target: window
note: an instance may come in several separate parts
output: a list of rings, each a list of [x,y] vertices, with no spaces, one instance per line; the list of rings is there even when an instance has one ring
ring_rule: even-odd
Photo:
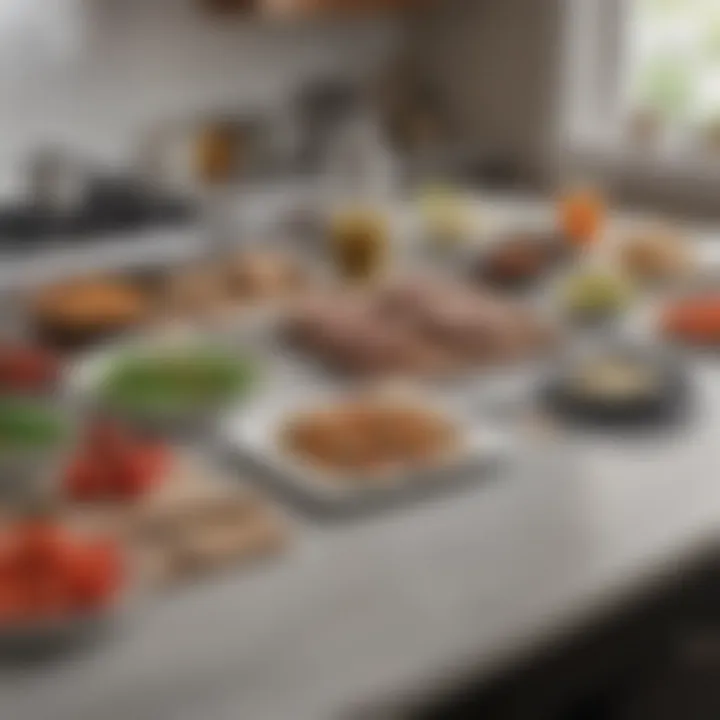
[[[567,26],[563,71],[565,92],[564,121],[559,140],[562,148],[572,156],[599,161],[624,171],[629,168],[646,170],[657,178],[664,174],[680,173],[686,179],[720,182],[720,0],[565,0]]]
[[[701,133],[720,129],[720,0],[631,0],[632,6],[629,17],[627,64],[625,99],[631,111],[640,112],[676,130]]]

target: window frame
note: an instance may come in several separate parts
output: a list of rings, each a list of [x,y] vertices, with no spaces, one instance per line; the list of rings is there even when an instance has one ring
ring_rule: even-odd
[[[631,0],[563,0],[563,48],[561,78],[561,119],[556,140],[560,154],[562,170],[567,174],[575,170],[611,179],[630,178],[636,185],[644,183],[648,188],[661,187],[665,192],[674,185],[685,193],[691,188],[720,192],[720,155],[709,157],[699,147],[636,148],[628,140],[624,128],[629,106],[622,80],[624,69],[629,61],[629,41]]]
[[[565,5],[564,20],[564,37],[563,74],[564,98],[562,136],[573,141],[603,138],[609,139],[614,135],[621,119],[621,72],[626,60],[624,56],[627,0],[563,0]]]

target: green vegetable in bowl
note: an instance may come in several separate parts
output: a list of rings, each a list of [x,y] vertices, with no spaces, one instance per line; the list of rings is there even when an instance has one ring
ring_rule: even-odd
[[[574,314],[585,315],[598,315],[611,314],[622,310],[630,303],[632,295],[631,288],[624,278],[608,273],[597,271],[592,271],[577,275],[571,278],[565,289],[564,300],[569,311]]]
[[[171,354],[130,357],[120,361],[112,368],[102,384],[100,394],[105,403],[111,407],[147,414],[183,414],[197,410],[206,410],[223,404],[244,393],[249,387],[254,377],[250,362],[220,353],[201,350],[177,350]]]
[[[13,399],[0,399],[0,453],[4,451],[27,450],[39,450],[60,444],[68,435],[67,424],[61,416],[59,411],[29,400]]]

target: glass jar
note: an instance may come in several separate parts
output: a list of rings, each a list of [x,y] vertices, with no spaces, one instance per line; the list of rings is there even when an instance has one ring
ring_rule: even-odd
[[[390,249],[390,235],[387,220],[383,213],[370,207],[355,207],[338,211],[332,219],[330,227],[330,253],[339,274],[343,279],[350,281],[369,281],[378,277],[386,265]]]

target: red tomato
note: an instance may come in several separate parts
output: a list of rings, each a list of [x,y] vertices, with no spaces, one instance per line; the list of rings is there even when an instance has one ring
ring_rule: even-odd
[[[140,486],[142,490],[148,490],[161,481],[169,463],[169,453],[163,445],[154,444],[143,447],[138,447],[124,459],[123,467],[125,474],[125,481]]]
[[[667,309],[663,318],[663,328],[665,332],[691,342],[700,343],[716,343],[720,341],[720,298],[711,295],[710,297],[692,298]]]
[[[29,620],[36,619],[49,619],[61,617],[73,611],[74,605],[71,589],[65,572],[59,573],[52,572],[34,577],[18,578],[16,585],[17,596],[19,603],[19,613],[23,619]]]
[[[96,609],[106,603],[117,591],[121,583],[122,571],[122,566],[119,554],[115,546],[108,543],[96,543],[83,549],[79,562],[74,566],[70,581],[73,600],[76,606],[86,609]]]
[[[0,348],[0,384],[13,389],[35,389],[48,386],[57,380],[60,368],[57,358],[39,349],[28,347],[19,347],[5,346]]]
[[[6,578],[0,581],[0,624],[11,624],[18,621],[22,615],[22,597],[18,583]]]
[[[12,549],[13,565],[17,571],[29,573],[51,571],[55,571],[64,567],[72,553],[72,542],[67,532],[56,524],[45,520],[33,520],[23,522],[14,528],[13,551]]]
[[[87,441],[87,445],[93,452],[103,456],[108,455],[114,456],[122,453],[132,446],[131,440],[127,432],[117,423],[110,421],[101,421],[92,426],[88,432]]]
[[[560,227],[564,232],[571,243],[579,245],[589,244],[597,239],[603,227],[607,213],[605,202],[602,196],[591,190],[577,190],[561,198],[558,209]]]
[[[101,470],[99,464],[93,462],[89,457],[81,455],[73,460],[65,475],[65,489],[71,498],[81,501],[87,501],[100,498],[104,490]]]
[[[164,475],[168,472],[171,462],[171,455],[168,447],[163,443],[157,443],[149,444],[141,450],[145,457],[145,463],[147,463],[148,471],[156,481],[161,481]]]
[[[4,561],[0,563],[0,623],[26,622],[59,618],[75,612],[99,608],[106,604],[117,591],[123,579],[123,571],[119,550],[115,544],[107,542],[91,542],[73,537],[61,527],[48,521],[30,521],[18,525],[2,534],[0,538],[9,542],[0,544]]]
[[[70,497],[79,500],[134,500],[146,493],[164,477],[170,462],[170,452],[163,443],[151,443],[135,439],[114,422],[99,422],[89,430],[85,447],[69,467],[66,475],[65,486]]]
[[[113,489],[116,497],[129,501],[136,500],[145,494],[149,489],[150,485],[147,476],[135,469],[124,469]]]

